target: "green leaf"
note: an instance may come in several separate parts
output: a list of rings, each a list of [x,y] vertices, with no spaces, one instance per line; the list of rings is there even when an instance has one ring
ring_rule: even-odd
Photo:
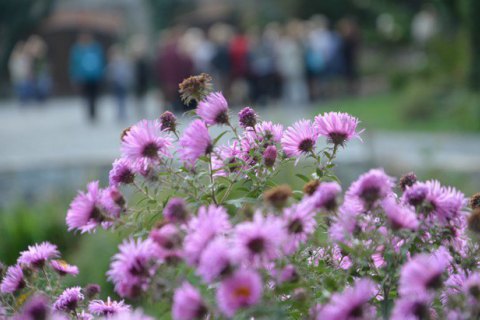
[[[213,141],[213,145],[217,145],[216,144],[227,132],[228,134],[228,131],[225,131],[223,132],[216,137]]]
[[[310,180],[309,178],[302,174],[296,174],[296,176],[303,180],[305,182],[309,182]]]

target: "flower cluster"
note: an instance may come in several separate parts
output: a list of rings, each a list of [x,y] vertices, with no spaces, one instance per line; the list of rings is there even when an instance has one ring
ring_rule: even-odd
[[[167,111],[156,120],[143,120],[124,131],[121,140],[121,157],[115,161],[109,175],[109,186],[103,189],[94,181],[72,201],[66,219],[68,230],[93,233],[97,228],[120,230],[129,235],[120,245],[106,273],[120,299],[95,300],[100,289],[97,285],[62,287],[51,276],[77,275],[79,269],[61,260],[57,248],[49,243],[36,245],[21,253],[17,263],[7,269],[1,284],[0,313],[26,315],[36,312],[47,317],[129,319],[152,319],[128,305],[121,299],[159,304],[170,309],[171,317],[176,320],[215,318],[305,318],[318,320],[381,319],[469,319],[478,317],[480,297],[479,246],[476,238],[480,232],[480,205],[476,195],[470,200],[471,212],[462,193],[435,180],[421,181],[412,172],[399,179],[399,183],[382,169],[371,169],[347,186],[342,186],[334,173],[336,153],[354,138],[360,139],[359,120],[347,113],[331,112],[298,121],[287,127],[261,119],[254,109],[246,107],[239,112],[237,119],[230,114],[227,99],[219,92],[212,92],[208,76],[191,77],[181,85],[184,101],[197,100],[196,118],[180,132],[175,115]],[[312,168],[311,176],[296,175],[306,183],[302,192],[277,183],[275,177],[287,163],[301,161]],[[19,307],[19,293],[26,289],[38,292]]]

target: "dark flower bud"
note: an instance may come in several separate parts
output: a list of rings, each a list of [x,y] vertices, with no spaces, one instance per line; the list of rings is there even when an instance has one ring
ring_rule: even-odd
[[[273,145],[269,145],[265,150],[263,154],[263,158],[265,166],[268,167],[273,167],[273,166],[275,163],[277,156],[277,150],[275,146]]]
[[[417,181],[417,177],[413,171],[402,176],[399,182],[399,185],[402,191],[405,191],[407,187],[411,186]]]
[[[168,131],[176,132],[176,117],[173,113],[169,111],[166,111],[160,116],[161,130]]]
[[[84,292],[86,297],[90,300],[97,296],[100,292],[101,291],[101,287],[97,284],[89,284],[85,287]]]
[[[257,115],[253,109],[249,107],[245,107],[238,113],[240,126],[244,128],[250,127],[254,127],[256,125],[257,121]]]
[[[292,194],[292,192],[291,188],[287,185],[281,185],[266,191],[264,194],[264,200],[269,203],[274,207],[278,209],[280,209],[284,207],[287,203],[288,199]]]
[[[44,296],[38,295],[39,296],[34,296],[26,302],[21,313],[21,317],[18,319],[44,320],[48,319],[49,313],[48,298]]]

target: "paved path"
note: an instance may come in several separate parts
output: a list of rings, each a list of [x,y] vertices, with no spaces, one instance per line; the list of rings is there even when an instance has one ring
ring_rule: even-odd
[[[111,98],[106,97],[101,100],[100,119],[94,126],[85,121],[81,100],[75,98],[55,99],[50,101],[44,106],[20,108],[13,102],[0,102],[0,172],[15,172],[41,168],[45,169],[73,165],[106,165],[119,155],[119,133],[130,124],[115,122],[115,108]],[[398,170],[418,170],[426,167],[450,171],[480,172],[480,135],[472,134],[445,134],[371,131],[367,129],[363,137],[365,143],[353,142],[339,154],[339,161],[346,163],[368,163],[374,165],[392,167]],[[303,117],[309,117],[313,110],[308,108],[300,108],[294,111],[280,106],[260,109],[260,114],[266,119],[287,124]],[[161,112],[153,97],[149,97],[147,107],[149,116],[154,117]],[[132,123],[136,121],[132,114],[130,118]]]

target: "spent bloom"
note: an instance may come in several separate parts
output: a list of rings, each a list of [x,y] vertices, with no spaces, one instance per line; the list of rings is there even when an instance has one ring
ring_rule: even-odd
[[[392,178],[384,173],[383,169],[371,169],[371,170],[363,174],[355,181],[351,185],[345,196],[360,200],[364,203],[365,209],[369,209],[379,200],[384,198],[392,193],[393,183],[393,178]]]
[[[79,272],[78,267],[73,265],[68,264],[66,261],[62,260],[52,260],[50,264],[55,271],[61,275],[68,275],[66,274],[73,275],[77,275]]]
[[[131,127],[131,128],[123,139],[121,149],[123,157],[131,162],[139,171],[146,170],[152,165],[158,164],[162,158],[171,156],[168,150],[171,145],[171,138],[166,135],[161,129],[160,123],[157,121],[151,121],[143,120]]]
[[[112,300],[108,297],[106,302],[101,300],[94,300],[89,303],[88,309],[90,313],[100,316],[109,317],[120,314],[125,313],[130,311],[130,306],[125,304],[123,300],[119,301]]]
[[[255,271],[244,269],[240,269],[231,276],[222,281],[217,289],[216,300],[221,311],[228,317],[233,317],[238,309],[252,306],[258,303],[262,296],[263,286],[261,278]]]
[[[193,100],[199,102],[205,98],[212,90],[213,86],[212,82],[212,77],[204,72],[199,75],[191,76],[183,80],[179,85],[179,91],[181,98],[184,103],[188,105]]]
[[[218,92],[213,92],[208,94],[205,99],[198,103],[196,112],[208,125],[221,124],[227,124],[229,120],[228,115],[228,104],[222,93]]]
[[[360,135],[359,135],[363,130],[359,132],[356,131],[359,120],[356,118],[346,113],[334,112],[330,112],[315,117],[315,125],[320,135],[327,137],[329,142],[338,145],[344,145],[345,143],[353,138],[357,138],[361,140]]]
[[[257,115],[253,109],[249,107],[245,107],[238,113],[239,121],[240,126],[244,128],[253,127],[256,125],[258,116]]]
[[[109,271],[107,273],[109,280],[113,282],[115,286],[115,290],[120,296],[133,298],[137,296],[148,289],[150,278],[153,274],[155,270],[155,265],[154,248],[151,240],[142,241],[141,239],[136,240],[130,239],[123,242],[119,247],[119,253],[115,254],[112,260]]]
[[[327,305],[320,309],[317,319],[328,320],[339,320],[362,319],[366,320],[375,318],[375,309],[368,302],[376,295],[377,289],[375,283],[369,279],[364,278],[356,281],[352,287],[346,288],[343,292],[334,294]]]
[[[202,299],[200,292],[188,282],[184,282],[182,286],[176,289],[173,297],[172,316],[174,320],[188,320],[203,319],[208,311]]]
[[[283,149],[285,153],[288,157],[298,157],[303,154],[307,154],[314,151],[316,142],[318,137],[318,133],[312,124],[310,120],[301,120],[296,122],[284,132],[283,136],[281,141]]]
[[[18,263],[21,264],[36,268],[39,268],[43,266],[48,259],[59,257],[60,254],[57,248],[57,246],[52,244],[48,242],[44,242],[40,244],[36,244],[32,246],[28,246],[28,250],[24,251],[20,253],[20,257],[18,259]]]
[[[81,292],[81,287],[73,287],[65,290],[63,292],[57,299],[54,303],[53,306],[54,309],[59,311],[70,312],[75,310],[78,306],[80,302],[84,300],[84,296]]]
[[[18,265],[10,266],[7,270],[5,275],[0,285],[0,291],[3,293],[13,293],[25,287],[26,283],[25,282],[24,274],[21,267]]]
[[[181,147],[180,151],[180,157],[186,164],[193,167],[195,163],[200,157],[211,153],[213,145],[212,146],[212,141],[207,128],[205,124],[202,120],[197,119],[192,122],[185,130],[183,136],[180,138],[179,143]]]

